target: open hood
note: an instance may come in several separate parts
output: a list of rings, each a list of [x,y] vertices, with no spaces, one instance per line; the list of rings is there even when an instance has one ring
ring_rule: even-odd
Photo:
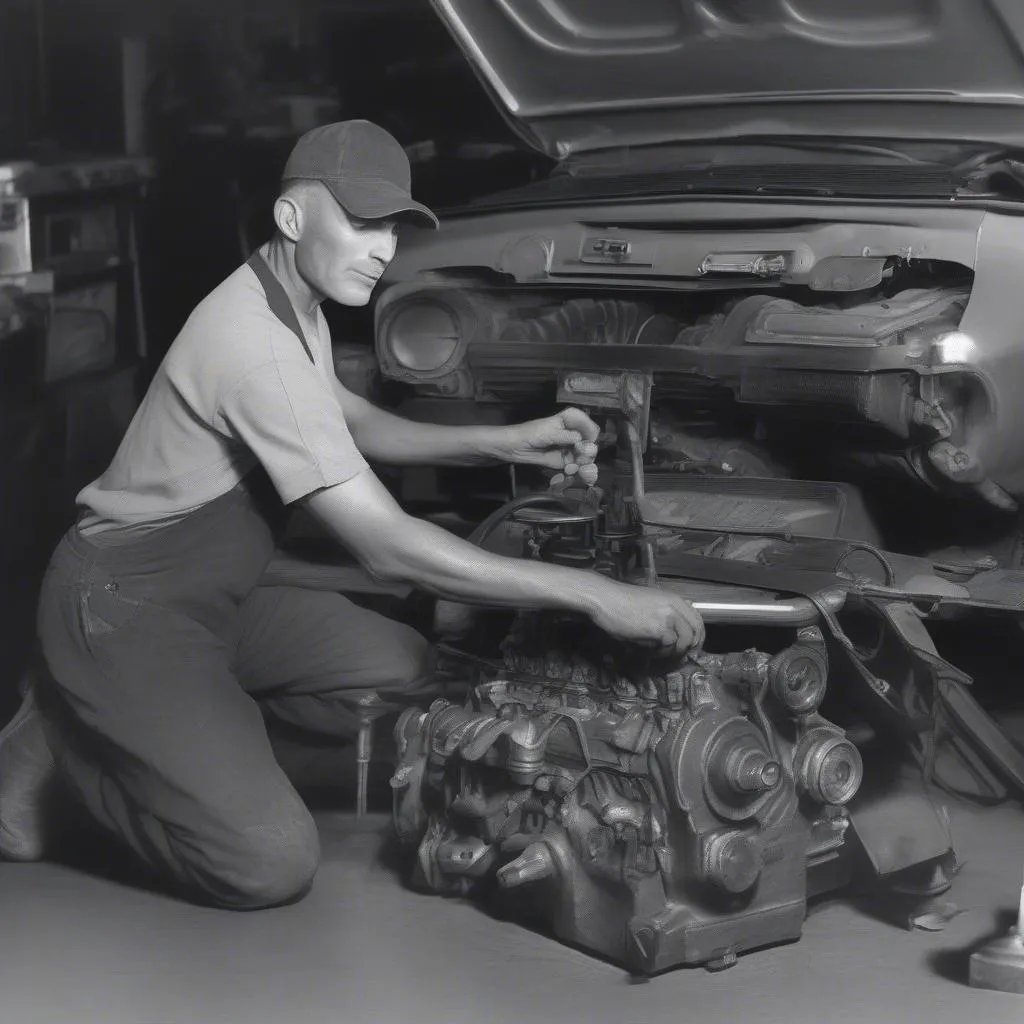
[[[1024,3],[1019,0],[430,0],[508,118],[529,144],[556,158],[608,148],[685,141],[797,136],[974,142],[1024,148]]]

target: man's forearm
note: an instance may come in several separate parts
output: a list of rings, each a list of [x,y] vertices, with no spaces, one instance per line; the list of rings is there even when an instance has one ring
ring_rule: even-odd
[[[597,574],[525,559],[502,557],[484,550],[436,526],[406,515],[372,472],[364,471],[347,481],[312,494],[305,500],[310,509],[371,573],[383,578],[408,582],[450,601],[500,607],[565,610],[585,614],[600,628],[620,638],[658,647],[661,652],[682,656],[691,646],[703,643],[703,624],[689,603],[659,588],[632,587]]]
[[[452,426],[414,422],[380,409],[364,399],[340,388],[339,395],[349,428],[358,448],[369,461],[398,466],[408,465],[463,466],[483,465],[499,460],[499,441],[505,427],[484,425]]]
[[[398,578],[438,597],[453,601],[499,607],[559,609],[591,614],[596,593],[606,585],[605,579],[599,575],[536,561],[497,555],[479,548],[430,523],[411,518],[404,542],[393,546],[387,563],[380,567],[384,576]]]
[[[403,513],[370,473],[349,483],[325,490],[307,499],[308,507],[371,573],[382,579],[406,582],[447,600],[498,607],[553,608],[591,613],[595,601],[611,583],[599,575],[524,559],[506,557],[483,550],[441,528]]]

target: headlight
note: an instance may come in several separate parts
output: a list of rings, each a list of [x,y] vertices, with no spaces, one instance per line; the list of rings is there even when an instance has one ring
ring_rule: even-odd
[[[977,346],[972,336],[960,331],[953,331],[940,336],[933,344],[933,356],[937,362],[944,364],[969,364],[976,358]]]
[[[458,349],[460,337],[457,319],[453,311],[438,303],[421,301],[402,309],[391,322],[388,340],[392,354],[399,364],[407,369],[415,371],[436,371],[449,362]]]
[[[398,300],[383,312],[377,330],[377,353],[383,372],[388,376],[412,382],[439,378],[457,369],[470,339],[475,334],[478,318],[473,307],[462,295],[445,292],[438,294],[415,294]]]

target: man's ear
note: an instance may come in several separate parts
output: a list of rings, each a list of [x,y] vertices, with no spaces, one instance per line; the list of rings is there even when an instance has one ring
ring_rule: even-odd
[[[278,197],[274,205],[274,218],[276,226],[283,236],[294,242],[298,241],[301,236],[304,224],[304,212],[301,205],[293,195],[285,194]]]

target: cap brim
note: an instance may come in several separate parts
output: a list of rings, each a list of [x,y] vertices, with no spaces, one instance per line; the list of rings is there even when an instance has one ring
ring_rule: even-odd
[[[379,179],[362,179],[346,178],[338,181],[324,181],[324,183],[344,209],[357,217],[367,219],[377,219],[403,216],[417,223],[434,228],[439,226],[438,218],[429,208],[415,200],[392,182]]]

